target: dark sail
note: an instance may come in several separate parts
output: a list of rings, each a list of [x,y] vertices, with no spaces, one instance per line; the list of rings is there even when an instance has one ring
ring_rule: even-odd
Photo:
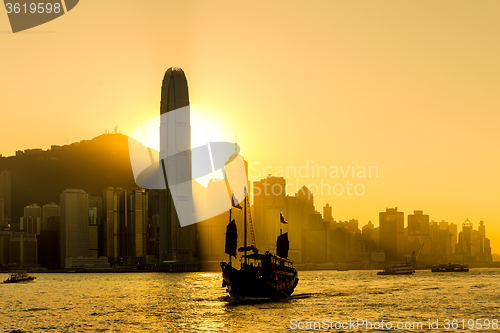
[[[286,258],[288,257],[289,246],[288,233],[286,233],[281,235],[280,235],[277,240],[277,255],[281,257]]]
[[[232,256],[236,257],[237,253],[237,230],[235,221],[234,219],[227,225],[226,232],[225,253],[226,253]]]

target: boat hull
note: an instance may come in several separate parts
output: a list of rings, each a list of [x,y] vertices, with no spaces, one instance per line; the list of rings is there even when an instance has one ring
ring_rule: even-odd
[[[381,271],[383,272],[377,272],[377,275],[410,275],[414,273],[414,271],[406,272],[387,272]]]
[[[469,272],[469,268],[468,265],[462,265],[456,264],[458,265],[451,264],[447,264],[449,265],[436,265],[432,266],[431,271],[434,272]]]
[[[29,282],[33,281],[37,278],[35,277],[29,277],[31,278],[27,278],[15,280],[11,280],[9,279],[2,282],[6,283],[12,283]]]
[[[402,264],[398,265],[394,265],[384,268],[384,270],[380,272],[377,272],[377,275],[409,275],[414,273],[415,272],[413,268],[412,264]]]
[[[237,298],[268,298],[275,299],[288,298],[294,291],[299,279],[296,271],[292,272],[286,272],[274,271],[273,274],[264,274],[267,272],[261,272],[261,268],[257,267],[251,267],[243,268],[239,270],[227,263],[223,262],[221,264],[223,279],[223,286],[226,286],[230,296]]]

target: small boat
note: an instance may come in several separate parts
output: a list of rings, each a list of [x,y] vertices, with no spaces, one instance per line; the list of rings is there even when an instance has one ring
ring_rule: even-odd
[[[394,265],[386,267],[382,272],[377,272],[377,275],[399,275],[412,274],[416,271],[414,271],[412,263],[406,263],[404,264]]]
[[[244,253],[241,257],[242,262],[239,269],[233,266],[231,258],[237,256],[237,233],[235,221],[231,219],[231,213],[226,235],[226,248],[225,252],[229,255],[229,262],[221,262],[223,282],[221,286],[226,287],[231,297],[238,299],[258,298],[277,299],[288,298],[293,292],[299,281],[297,270],[293,266],[293,262],[288,259],[289,244],[288,233],[280,234],[277,240],[277,255],[273,254],[268,251],[264,254],[261,254],[254,244],[247,246],[246,237],[248,196],[244,200],[244,246],[239,248],[238,251]],[[281,223],[288,224],[284,219],[283,215],[280,212]],[[233,202],[233,207],[239,208]]]
[[[434,265],[431,267],[431,271],[434,272],[469,272],[469,267],[468,265],[460,264],[453,264],[449,263],[447,264],[440,264]]]
[[[423,248],[424,244],[423,243],[417,255],[413,250],[412,255],[410,261],[403,264],[399,264],[390,266],[384,268],[382,272],[377,272],[377,275],[404,275],[411,274],[415,273],[414,267],[416,266],[416,263],[419,256]]]
[[[12,273],[9,279],[5,280],[4,283],[13,283],[26,282],[33,281],[37,278],[35,277],[29,276],[26,272],[23,272],[19,273]]]

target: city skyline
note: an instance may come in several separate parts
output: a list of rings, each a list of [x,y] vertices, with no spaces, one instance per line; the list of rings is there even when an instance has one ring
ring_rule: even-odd
[[[272,187],[272,183],[270,186],[257,188],[258,195],[271,196],[277,193],[274,192],[284,193],[287,198],[292,197],[300,193],[305,189],[316,202],[317,198],[317,193],[310,191],[307,184],[298,183],[301,185],[295,192],[290,192],[288,181],[286,177],[282,177],[282,171],[279,176],[268,174],[267,177],[278,179],[283,179],[285,185],[279,187],[279,191]],[[402,214],[405,224],[405,228],[409,226],[409,220],[406,220],[415,212],[419,212],[425,216],[426,216],[430,223],[451,223],[460,227],[464,222],[468,221],[476,227],[485,222],[480,219],[471,221],[467,215],[463,221],[451,221],[446,216],[442,219],[438,219],[433,217],[429,218],[429,213],[425,210],[418,210],[417,208],[411,208],[414,210],[400,210],[398,213]],[[357,221],[359,220],[364,227],[372,222],[376,228],[380,227],[378,217],[373,220],[364,220],[353,214],[345,218],[339,218],[332,214],[333,207],[328,201],[326,204],[331,212],[326,215],[331,216],[332,221],[341,222],[344,220],[348,221],[353,219]],[[250,182],[252,193],[255,194],[257,184],[265,180],[267,178],[262,175],[263,178]],[[328,220],[328,216],[325,217],[324,206],[316,206],[314,213],[322,213],[322,218],[326,221]],[[494,254],[500,254],[496,249],[500,248],[500,246],[494,239],[491,244],[492,252]],[[27,205],[24,209],[26,215],[27,209],[41,209],[36,203],[26,204]],[[55,203],[45,202],[43,208],[45,210]],[[266,238],[269,238],[271,244],[275,232],[271,232]],[[385,208],[388,209],[398,209],[397,206],[386,205]],[[488,234],[491,238],[491,224],[487,222],[488,228]],[[251,195],[250,198],[252,205],[255,203],[255,195]],[[223,181],[223,179],[214,178],[213,181]],[[378,210],[385,209],[381,205]],[[271,219],[277,219],[276,215]],[[44,225],[46,224],[45,217],[44,219]],[[377,212],[373,214],[380,214]],[[33,149],[27,149],[30,151]],[[5,172],[9,172],[7,169]],[[291,187],[294,188],[295,185]]]
[[[297,264],[328,264],[331,270],[337,262],[350,263],[365,269],[387,261],[401,261],[412,253],[422,253],[420,266],[436,262],[464,262],[482,264],[492,263],[491,244],[485,223],[474,224],[468,219],[462,224],[430,220],[428,215],[421,211],[407,212],[407,219],[396,206],[379,213],[379,227],[375,227],[372,222],[362,223],[355,218],[348,221],[335,220],[331,215],[331,206],[319,207],[315,206],[313,196],[305,186],[293,196],[281,194],[256,195],[252,208],[255,234],[251,240],[261,251],[274,251],[276,237],[280,228],[291,235],[290,258]],[[20,257],[25,263],[53,267],[55,253],[61,253],[61,268],[67,268],[94,265],[101,268],[103,263],[124,265],[152,263],[160,259],[161,230],[169,224],[162,223],[158,211],[158,191],[148,192],[157,198],[149,202],[146,190],[114,188],[103,189],[102,196],[90,197],[81,189],[68,189],[61,193],[60,206],[54,203],[43,205],[43,209],[35,203],[25,206],[20,223],[12,222],[12,229],[3,231],[3,237],[11,237],[10,264],[20,263],[12,260],[16,255],[12,248],[21,233],[38,244],[38,250],[29,255]],[[225,228],[228,220],[228,211],[196,225],[197,243],[193,248],[195,255],[191,260],[217,262],[222,260]],[[256,183],[252,193],[257,194],[267,184],[279,187],[286,187],[284,178],[269,176]],[[224,180],[209,183],[209,190],[213,194],[221,187],[226,190]],[[61,229],[61,250],[53,238]],[[3,258],[9,251],[2,247],[0,254],[4,264],[10,263]],[[288,226],[281,226],[279,219],[282,213],[286,217]],[[70,197],[81,197],[68,205],[66,199]],[[65,245],[66,234],[74,239]],[[64,248],[69,245],[72,249],[72,255]],[[48,224],[41,225],[42,217]],[[26,245],[26,251],[30,251],[30,245]],[[242,220],[241,211],[237,220]]]
[[[202,121],[217,129],[222,141],[233,141],[236,134],[250,168],[249,175],[252,181],[258,180],[257,169],[264,178],[264,167],[276,174],[278,166],[299,168],[307,164],[327,167],[338,166],[340,178],[327,177],[330,185],[361,182],[367,191],[362,195],[319,195],[314,198],[321,207],[329,202],[334,217],[341,220],[353,218],[377,224],[379,211],[387,207],[397,207],[406,214],[421,209],[436,221],[446,220],[459,224],[468,218],[475,223],[486,222],[495,253],[500,253],[500,212],[497,208],[500,162],[496,149],[500,139],[496,126],[499,122],[498,77],[500,73],[496,37],[500,32],[500,24],[496,17],[500,4],[491,0],[478,5],[443,1],[438,4],[388,2],[359,6],[354,2],[319,1],[315,6],[278,2],[266,5],[267,12],[263,13],[259,4],[230,4],[223,1],[212,4],[157,4],[154,10],[130,3],[120,4],[120,12],[135,18],[130,21],[114,15],[117,1],[102,3],[99,13],[83,2],[68,15],[26,32],[1,36],[5,48],[0,61],[3,117],[0,127],[0,154],[7,156],[28,148],[42,148],[90,139],[117,125],[121,132],[126,133],[158,113],[159,99],[158,84],[166,68],[174,65],[183,68],[189,77],[191,102],[196,105]],[[343,177],[340,169],[353,166],[378,167],[378,176],[370,178]],[[320,188],[323,177],[289,177],[291,195],[303,185],[315,184]],[[9,30],[6,14],[1,14],[0,31]],[[175,12],[168,24],[163,23],[165,13]],[[81,34],[77,39],[67,38],[67,34]],[[38,61],[27,61],[26,54],[32,55]],[[88,26],[89,17],[99,23]]]

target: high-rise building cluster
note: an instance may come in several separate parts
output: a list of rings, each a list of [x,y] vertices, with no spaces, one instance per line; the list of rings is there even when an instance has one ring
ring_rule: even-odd
[[[60,194],[60,202],[39,206],[35,203],[26,205],[19,222],[11,222],[0,231],[0,264],[4,267],[45,267],[50,269],[65,268],[101,268],[119,265],[136,265],[159,264],[166,262],[218,262],[224,258],[224,237],[229,218],[229,211],[188,227],[180,227],[178,220],[175,230],[173,221],[161,214],[161,190],[110,188],[103,189],[102,196],[91,196],[82,189],[67,189]],[[261,252],[276,252],[276,240],[279,234],[288,232],[290,243],[289,257],[298,264],[312,264],[358,262],[367,267],[373,262],[402,261],[411,257],[412,252],[420,252],[419,261],[425,263],[448,262],[492,262],[491,245],[487,236],[484,222],[480,221],[475,230],[473,223],[468,219],[460,225],[446,221],[436,222],[421,210],[416,210],[405,219],[404,213],[395,208],[388,208],[379,214],[378,228],[370,221],[360,228],[358,220],[338,221],[333,217],[333,207],[326,203],[322,214],[314,207],[314,195],[304,186],[292,195],[286,194],[286,179],[279,177],[269,176],[253,183],[251,193],[253,205],[248,205],[248,224],[253,230],[247,236],[248,244],[253,242]],[[226,181],[213,179],[208,184],[207,195],[224,192],[227,188]],[[239,228],[243,219],[243,210],[232,208],[232,218],[239,220]],[[162,249],[168,249],[173,256],[166,260],[162,258]],[[162,244],[162,231],[168,235],[166,244]],[[280,214],[286,219],[287,224],[281,223]]]
[[[108,188],[103,190],[103,196],[89,196],[83,189],[67,189],[60,194],[60,204],[50,203],[40,207],[36,203],[27,205],[19,223],[13,222],[0,230],[0,264],[4,267],[35,267],[39,266],[54,269],[68,267],[106,267],[117,264],[145,264],[148,260],[153,261],[158,247],[158,236],[154,231],[148,211],[148,194],[146,190],[137,188],[126,190],[119,188]]]

